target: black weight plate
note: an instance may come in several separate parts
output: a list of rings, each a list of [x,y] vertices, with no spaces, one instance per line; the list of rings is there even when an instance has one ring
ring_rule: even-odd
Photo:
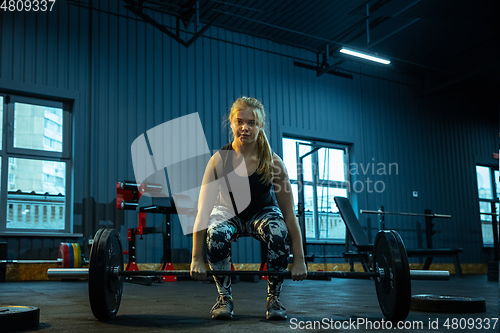
[[[116,316],[120,304],[123,288],[123,276],[119,276],[118,278],[114,278],[112,272],[114,267],[118,267],[119,271],[123,270],[123,264],[122,247],[119,234],[115,229],[101,229],[96,234],[91,250],[89,268],[89,298],[92,311],[95,317],[99,320],[108,320]]]
[[[39,321],[40,309],[36,307],[32,306],[24,306],[4,305],[0,305],[0,332],[8,332],[26,329],[35,327],[39,326]]]
[[[401,321],[407,318],[410,309],[411,297],[411,285],[409,265],[405,248],[401,238],[397,232],[393,231],[380,231],[375,238],[374,245],[373,259],[374,263],[374,270],[383,269],[385,273],[385,277],[375,279],[376,290],[380,307],[386,319],[392,321]]]
[[[96,313],[101,313],[105,311],[102,309],[101,302],[100,298],[96,295],[99,291],[99,282],[95,272],[97,268],[96,267],[98,261],[97,256],[97,250],[100,238],[105,229],[101,228],[96,232],[94,236],[90,253],[89,262],[89,279],[88,283],[89,293],[89,300],[92,312],[97,319]]]
[[[443,295],[431,295],[426,294],[422,295],[415,295],[411,297],[411,309],[416,311],[446,313],[473,313],[486,312],[486,303],[484,298],[476,297],[451,296]]]

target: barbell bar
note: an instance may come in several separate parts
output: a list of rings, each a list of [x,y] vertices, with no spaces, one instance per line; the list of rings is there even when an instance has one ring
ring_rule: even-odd
[[[89,277],[89,269],[87,268],[49,268],[47,272],[47,274],[48,278],[61,279],[85,279]]]
[[[432,214],[411,213],[401,212],[390,212],[378,210],[379,211],[360,209],[360,213],[365,214],[370,214],[387,215],[391,215],[412,216],[421,216],[425,217],[442,218],[449,218],[453,217],[451,215],[439,214],[432,213]]]
[[[15,259],[9,260],[10,259],[4,260],[0,260],[0,263],[7,264],[54,264],[65,265],[65,259],[63,258],[58,258],[54,260],[25,260],[23,259],[19,260]],[[84,264],[88,264],[88,260],[84,259],[82,259],[82,263]],[[66,268],[69,269],[73,269],[71,268]]]
[[[380,269],[376,272],[354,272],[332,271],[311,271],[307,272],[307,277],[311,279],[325,277],[355,279],[383,278],[384,272]],[[116,279],[121,276],[127,277],[134,276],[190,276],[190,271],[186,270],[156,271],[123,271],[117,267],[111,268],[112,278]],[[88,278],[89,273],[88,268],[49,268],[47,272],[48,278],[59,279],[80,279]],[[262,271],[213,271],[207,270],[207,276],[281,276],[285,278],[291,278],[291,271],[284,272]],[[410,270],[410,276],[411,280],[438,280],[447,281],[451,278],[449,271]]]
[[[55,260],[15,260],[17,259],[11,260],[0,260],[0,264],[62,264],[63,260],[62,258],[59,258]]]
[[[80,268],[83,264],[88,264],[88,260],[82,257],[81,252],[80,245],[77,243],[60,243],[58,254],[58,258],[54,260],[39,260],[14,259],[0,260],[0,264],[56,264],[60,267],[65,268]]]
[[[142,187],[140,186],[143,185],[144,187],[144,191],[152,193],[153,192],[161,192],[163,188],[161,184],[155,183],[137,183],[134,181],[123,181],[121,182],[120,183],[120,188],[124,190],[130,190],[135,191]]]

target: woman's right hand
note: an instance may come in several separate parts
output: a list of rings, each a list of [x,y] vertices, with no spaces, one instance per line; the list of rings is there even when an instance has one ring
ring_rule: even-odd
[[[192,278],[199,281],[203,281],[206,279],[207,275],[205,264],[203,260],[192,259],[191,265],[190,268],[190,274]]]

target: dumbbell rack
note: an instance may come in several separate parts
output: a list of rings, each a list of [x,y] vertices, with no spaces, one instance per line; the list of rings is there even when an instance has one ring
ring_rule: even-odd
[[[138,212],[139,224],[137,228],[129,228],[127,232],[128,247],[128,251],[123,251],[123,254],[128,255],[128,262],[124,271],[139,271],[136,261],[136,238],[138,234],[142,240],[142,235],[158,233],[163,234],[163,258],[161,266],[161,270],[173,270],[171,254],[171,214],[177,214],[176,209],[171,198],[167,197],[153,198],[157,201],[161,201],[161,205],[155,204],[152,197],[147,194],[154,193],[161,193],[161,185],[144,183],[139,185],[131,181],[123,181],[117,183],[116,187],[117,191],[117,208],[123,210],[135,210]],[[146,213],[159,213],[163,214],[163,222],[161,227],[146,227]],[[127,281],[136,283],[150,285],[151,281],[151,277],[131,277]],[[169,282],[178,281],[176,276],[162,276],[160,281]]]

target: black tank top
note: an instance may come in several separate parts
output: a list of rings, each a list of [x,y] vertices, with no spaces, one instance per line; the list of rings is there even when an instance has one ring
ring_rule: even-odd
[[[249,219],[265,207],[277,203],[271,193],[271,184],[267,185],[263,183],[262,177],[256,171],[248,177],[251,195],[251,200],[249,206],[239,213],[231,197],[233,189],[221,191],[219,193],[216,204],[235,209],[237,216],[243,219]],[[232,163],[231,154],[225,154],[221,152],[224,175],[228,174],[234,170]],[[222,148],[221,151],[234,150],[231,143],[229,143]],[[220,186],[224,186],[227,182],[222,181]],[[216,179],[217,177],[217,172],[215,171]]]

